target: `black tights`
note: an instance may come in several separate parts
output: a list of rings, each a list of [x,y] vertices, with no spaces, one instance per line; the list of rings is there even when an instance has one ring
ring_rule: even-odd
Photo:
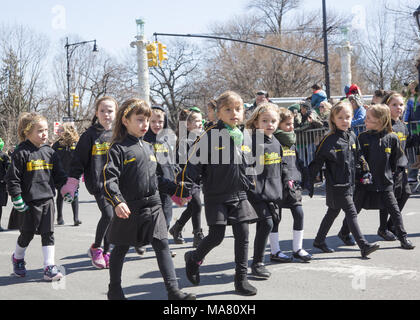
[[[200,192],[197,192],[192,195],[192,198],[188,203],[187,207],[183,212],[178,220],[178,224],[183,228],[191,217],[193,229],[197,230],[201,228],[201,213],[202,205],[200,197]]]
[[[165,285],[168,291],[174,291],[178,290],[178,284],[177,280],[174,266],[173,261],[171,257],[167,239],[159,240],[154,237],[151,243],[156,255],[157,260],[159,269],[163,278]],[[116,245],[111,252],[109,274],[110,272],[110,283],[111,287],[117,288],[121,286],[121,277],[124,259],[129,249],[129,245]]]
[[[22,231],[17,241],[18,245],[22,248],[24,248],[28,247],[34,236],[33,232]],[[47,232],[49,233],[45,233],[41,234],[41,238],[42,246],[53,246],[54,244],[54,233],[52,232]]]
[[[60,192],[58,192],[57,199],[56,198],[57,214],[57,221],[62,221],[63,219],[63,203],[64,201],[62,196]],[[78,215],[79,207],[79,197],[76,197],[71,204],[73,213],[73,218],[74,222],[78,221],[79,219]]]
[[[236,274],[241,274],[243,275],[247,273],[248,263],[248,245],[249,229],[248,222],[241,222],[232,225],[232,227],[234,238],[234,249],[235,259],[236,269],[235,267]],[[226,225],[210,225],[208,234],[200,243],[193,256],[194,260],[198,261],[202,261],[209,252],[214,248],[221,244],[225,236]]]
[[[103,239],[104,245],[104,253],[109,252],[110,248],[110,244],[107,238],[106,233],[108,227],[114,212],[113,207],[101,196],[95,195],[96,200],[99,208],[101,212],[101,217],[98,223],[96,231],[95,240],[93,247],[98,248],[100,247]]]
[[[293,230],[299,231],[303,230],[304,220],[304,215],[303,210],[301,205],[299,206],[295,206],[290,208],[293,218]],[[282,217],[282,208],[280,208],[279,213],[279,218],[280,218],[278,223],[273,223],[273,227],[271,232],[276,233],[278,232],[278,227]]]
[[[268,239],[270,233],[273,227],[273,221],[271,217],[267,218],[257,222],[256,231],[254,242],[254,246],[253,263],[256,263],[263,262],[264,258],[264,254]]]

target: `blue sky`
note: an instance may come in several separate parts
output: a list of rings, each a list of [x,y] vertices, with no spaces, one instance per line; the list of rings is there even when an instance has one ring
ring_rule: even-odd
[[[38,1],[20,0],[3,1],[0,13],[0,22],[13,25],[14,23],[26,25],[38,32],[45,34],[51,41],[52,49],[58,44],[59,39],[67,35],[76,35],[85,40],[97,39],[99,47],[113,54],[117,54],[128,48],[136,33],[135,19],[142,16],[146,22],[145,33],[147,38],[151,40],[153,32],[174,33],[205,33],[213,22],[225,21],[235,15],[245,13],[248,0],[213,0],[209,1],[195,0],[123,0],[117,1],[101,0],[76,0],[68,1],[46,0]],[[332,8],[338,11],[351,10],[347,1],[327,0],[327,7]],[[303,5],[309,9],[321,8],[322,0],[303,0]],[[374,0],[363,1],[353,0],[351,4],[352,8],[359,5],[368,6],[374,3]],[[320,26],[322,21],[320,16]]]

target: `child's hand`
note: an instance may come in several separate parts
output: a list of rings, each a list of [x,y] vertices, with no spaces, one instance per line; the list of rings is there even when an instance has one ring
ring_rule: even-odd
[[[371,184],[373,183],[372,178],[372,176],[370,172],[368,172],[363,175],[363,176],[360,180],[361,183],[365,185],[367,184]]]
[[[131,213],[131,212],[126,203],[121,203],[115,207],[115,212],[118,217],[122,219],[128,219]]]
[[[66,197],[69,198],[71,197],[73,200],[75,197],[75,192],[77,191],[79,184],[79,180],[74,178],[69,177],[67,180],[66,184],[62,187],[60,191],[63,198],[65,198],[68,193],[70,195],[68,196]]]
[[[181,198],[174,195],[174,196],[171,197],[172,201],[174,202],[180,207],[184,206],[185,204],[189,202],[192,198],[191,196],[186,198]]]

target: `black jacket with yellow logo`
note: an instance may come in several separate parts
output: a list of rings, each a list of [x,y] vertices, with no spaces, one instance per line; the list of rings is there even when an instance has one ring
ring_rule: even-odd
[[[353,193],[356,180],[356,170],[359,177],[361,171],[368,172],[369,169],[361,152],[359,144],[355,135],[352,131],[344,131],[336,129],[336,132],[332,132],[326,135],[317,147],[314,160],[309,164],[310,180],[313,181],[325,162],[326,169],[325,172],[327,191],[335,188],[346,189],[351,193]]]
[[[255,201],[278,202],[282,201],[283,195],[283,185],[288,181],[286,166],[283,160],[283,152],[282,147],[278,140],[274,137],[269,137],[265,135],[263,141],[257,145],[257,135],[255,132],[252,136],[252,151],[253,159],[258,162],[254,164],[254,165],[257,170],[262,172],[253,176],[255,183],[255,189],[248,190],[248,197],[250,201]]]
[[[84,174],[85,183],[88,191],[91,195],[99,194],[102,189],[102,185],[101,178],[103,167],[106,161],[106,155],[109,148],[112,135],[112,130],[105,130],[101,124],[97,123],[88,128],[81,136],[76,146],[70,166],[69,177],[79,179],[82,174]]]
[[[187,162],[183,170],[177,177],[177,181],[192,181],[198,184],[201,178],[203,189],[204,199],[213,203],[221,203],[232,200],[247,200],[246,192],[255,186],[247,171],[249,166],[246,154],[253,152],[248,146],[244,145],[236,146],[225,127],[223,122],[220,119],[217,124],[208,128],[197,140],[189,152]]]
[[[367,186],[368,191],[393,191],[393,173],[395,173],[400,159],[404,154],[403,150],[402,150],[398,136],[393,132],[389,133],[384,130],[380,132],[372,131],[363,132],[357,137],[361,148],[362,153],[369,165],[370,171],[372,175],[373,184]]]
[[[66,183],[67,177],[60,160],[55,151],[48,145],[42,145],[39,149],[28,140],[26,140],[19,145],[12,154],[11,163],[6,175],[6,180],[8,192],[12,198],[21,195],[26,204],[36,200],[48,199],[55,197],[55,188],[60,189]]]
[[[64,170],[68,173],[70,170],[71,163],[76,147],[76,143],[75,143],[70,146],[64,146],[60,144],[60,141],[58,141],[54,143],[52,147],[56,152],[60,159]]]
[[[148,197],[154,196],[157,192],[160,186],[164,192],[172,195],[176,193],[177,185],[172,181],[160,177],[158,178],[156,174],[157,163],[153,148],[151,144],[133,136],[129,135],[120,143],[114,143],[109,150],[102,174],[103,188],[103,193],[105,197],[114,207],[123,202],[127,203],[135,201],[141,201]]]
[[[161,138],[154,134],[150,127],[143,140],[150,143],[153,147],[154,151],[158,164],[156,171],[157,175],[171,181],[175,181],[175,177],[181,170],[176,163],[174,148],[168,141],[169,137],[165,136]],[[160,186],[159,189],[162,193],[165,188]]]
[[[410,147],[412,143],[411,141],[412,141],[411,137],[409,136],[409,132],[407,126],[402,121],[398,120],[396,121],[392,120],[392,129],[394,133],[398,136],[400,143],[401,149],[405,151],[406,147]],[[408,159],[405,153],[399,158],[397,165],[399,167],[406,168],[408,165]]]

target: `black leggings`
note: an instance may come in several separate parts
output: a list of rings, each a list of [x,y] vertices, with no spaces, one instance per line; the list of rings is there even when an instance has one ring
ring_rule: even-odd
[[[248,245],[249,229],[248,222],[241,222],[232,225],[232,227],[234,238],[234,246],[235,262],[236,266],[235,270],[236,274],[247,274],[248,262]],[[204,260],[205,256],[214,248],[221,244],[225,236],[226,225],[210,225],[208,234],[200,243],[198,247],[194,253],[193,259],[196,261],[200,261]]]
[[[254,242],[254,246],[253,263],[256,263],[263,262],[264,258],[264,254],[268,239],[270,233],[273,227],[273,221],[271,217],[264,219],[257,221],[256,232]]]
[[[154,237],[151,243],[156,255],[157,260],[159,269],[163,278],[165,285],[168,291],[176,291],[178,288],[178,283],[172,258],[171,257],[167,239],[159,240]],[[116,245],[111,252],[109,274],[110,272],[110,283],[111,287],[121,287],[121,277],[124,259],[129,249],[129,246],[121,245]]]
[[[103,196],[99,195],[95,195],[96,200],[99,208],[101,212],[101,217],[98,223],[96,231],[95,240],[93,247],[96,248],[100,247],[103,239],[104,245],[104,253],[109,252],[110,244],[107,238],[106,233],[108,227],[113,215],[114,211],[112,206],[105,200]]]
[[[379,229],[382,230],[388,230],[393,226],[392,219],[393,218],[388,219],[389,213],[387,209],[381,209],[380,212],[380,224]],[[403,188],[403,191],[400,198],[396,199],[397,201],[400,212],[402,212],[403,209],[410,196],[410,194],[406,193]]]
[[[379,193],[381,197],[381,200],[391,217],[393,225],[395,226],[395,232],[398,239],[401,239],[407,235],[403,225],[402,216],[398,206],[398,204],[393,191],[384,191]],[[350,227],[348,225],[347,216],[346,214],[346,218],[343,222],[343,225],[340,231],[341,231],[343,235],[347,235],[350,231],[354,234]],[[361,210],[361,206],[360,209],[358,204],[357,211],[358,214]]]
[[[25,231],[22,231],[19,236],[17,241],[18,245],[22,248],[24,248],[28,247],[34,236],[34,233]],[[52,232],[47,232],[49,233],[45,233],[41,234],[41,238],[42,246],[53,246],[54,244],[54,233]]]
[[[293,226],[293,230],[299,231],[303,230],[304,220],[304,214],[303,209],[301,205],[297,206],[295,206],[290,208],[293,218],[294,221]],[[278,227],[282,217],[282,208],[280,208],[279,213],[279,218],[280,218],[278,223],[273,223],[273,227],[271,232],[278,232]]]
[[[56,201],[57,211],[57,221],[62,221],[63,219],[63,203],[64,201],[62,196],[60,192],[58,192]],[[79,197],[76,197],[71,204],[73,213],[73,218],[74,222],[78,221],[79,220],[78,216],[79,212]]]
[[[168,194],[160,193],[160,197],[162,205],[162,209],[164,214],[166,223],[167,225],[167,229],[169,229],[171,218],[172,220],[173,212],[172,207],[173,205],[171,197]]]
[[[202,205],[200,197],[200,192],[197,192],[192,195],[192,199],[189,202],[186,209],[185,209],[178,220],[178,222],[181,227],[184,227],[187,222],[191,217],[193,229],[197,230],[201,228],[201,213]]]
[[[345,230],[342,229],[341,231],[343,235],[347,235],[351,231],[358,245],[361,250],[367,243],[365,238],[361,232],[357,219],[357,211],[354,203],[352,195],[341,196],[339,203],[342,204],[340,209],[328,208],[327,212],[322,221],[315,239],[314,242],[321,243],[325,242],[326,237],[334,221],[342,209],[345,213],[345,218],[343,223],[343,227],[345,224]]]

